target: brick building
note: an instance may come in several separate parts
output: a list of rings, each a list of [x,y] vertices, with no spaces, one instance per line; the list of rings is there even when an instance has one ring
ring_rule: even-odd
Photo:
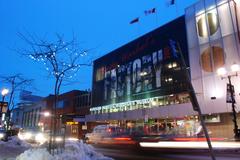
[[[91,103],[91,93],[90,91],[86,91],[72,90],[72,91],[64,93],[58,96],[58,99],[56,111],[56,116],[57,120],[56,124],[57,132],[61,132],[61,128],[65,128],[66,126],[66,136],[72,137],[81,138],[82,136],[87,130],[89,128],[85,120],[85,114],[89,114],[89,110]],[[42,115],[39,122],[40,127],[44,130],[50,130],[51,125],[51,113],[52,109],[54,106],[54,96],[52,95],[45,98],[46,107],[42,111]],[[49,113],[49,115],[47,114],[45,113]]]

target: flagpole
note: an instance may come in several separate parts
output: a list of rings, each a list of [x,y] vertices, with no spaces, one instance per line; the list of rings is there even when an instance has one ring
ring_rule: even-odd
[[[176,8],[175,7],[176,13],[176,17],[178,17],[178,9],[177,0],[175,0],[175,4]]]
[[[137,27],[139,28],[137,29],[138,35],[136,36],[140,36],[140,22],[139,20]]]
[[[155,19],[156,17],[156,27],[158,27],[158,13],[156,9],[156,13],[154,14],[156,14]]]

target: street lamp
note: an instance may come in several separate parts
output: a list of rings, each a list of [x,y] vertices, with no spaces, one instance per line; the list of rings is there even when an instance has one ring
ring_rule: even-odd
[[[238,129],[237,118],[237,114],[235,108],[235,103],[236,103],[235,99],[234,86],[232,85],[231,78],[239,75],[237,73],[240,69],[240,68],[238,64],[234,64],[231,66],[231,70],[230,74],[228,74],[226,68],[222,67],[217,70],[217,74],[222,77],[220,78],[223,79],[228,79],[227,90],[227,103],[231,103],[232,107],[232,113],[233,117],[234,129],[233,128],[234,133],[234,137],[237,139],[239,139],[240,137],[240,129]],[[232,72],[235,74],[231,74]]]
[[[47,112],[47,111],[43,113],[44,115],[44,117],[49,117],[50,116],[50,112]]]
[[[51,116],[50,112],[49,111],[45,111],[44,113],[43,111],[43,116],[46,118]],[[45,129],[45,124],[43,124],[43,128]],[[45,121],[45,120],[44,119],[44,121]]]
[[[0,118],[2,115],[2,109],[4,105],[4,101],[5,97],[9,92],[9,90],[5,88],[4,89],[3,88],[1,92],[2,98],[2,103],[0,113]]]
[[[5,97],[9,92],[9,90],[5,88],[1,91],[2,96]]]

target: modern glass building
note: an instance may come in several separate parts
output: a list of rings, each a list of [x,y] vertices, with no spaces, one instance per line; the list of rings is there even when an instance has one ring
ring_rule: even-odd
[[[155,132],[156,133],[173,130],[177,134],[184,134],[188,136],[194,136],[199,126],[197,113],[192,108],[188,93],[188,85],[184,73],[189,72],[202,110],[205,115],[205,119],[208,124],[209,129],[213,132],[212,136],[231,137],[233,126],[229,113],[231,112],[231,104],[227,103],[226,80],[217,74],[218,69],[223,68],[230,69],[233,64],[240,64],[239,25],[240,10],[239,12],[240,1],[231,0],[200,0],[199,2],[187,8],[184,15],[161,27],[125,45],[94,61],[92,104],[91,113],[87,118],[90,121],[105,121],[109,123],[116,123],[131,128],[135,127],[142,128],[149,133]],[[239,77],[236,76],[231,79],[234,85],[236,102],[239,103],[240,97],[239,98],[240,88]],[[181,55],[189,68],[183,68]],[[218,132],[219,127],[227,132]],[[230,71],[227,74],[236,74]],[[240,107],[235,108],[239,111]]]
[[[238,66],[240,63],[240,34],[239,30],[240,20],[240,2],[232,0],[202,0],[197,3],[189,7],[185,11],[185,15],[187,31],[190,65],[192,82],[197,93],[201,108],[205,114],[215,114],[219,115],[219,123],[216,122],[214,130],[220,125],[222,132],[229,132],[224,135],[231,137],[233,133],[233,125],[230,114],[232,112],[231,99],[227,86],[228,80],[227,76],[230,76],[235,91],[236,111],[240,111],[239,103],[240,99],[239,92],[240,94],[240,78],[237,74]],[[219,75],[220,70],[225,75]],[[238,114],[238,124],[240,123]]]

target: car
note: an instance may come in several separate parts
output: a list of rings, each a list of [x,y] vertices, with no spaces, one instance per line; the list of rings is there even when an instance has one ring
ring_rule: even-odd
[[[98,144],[103,143],[107,144],[112,143],[110,144],[117,143],[121,143],[128,142],[132,139],[127,135],[125,134],[124,129],[118,126],[104,125],[99,125],[95,127],[94,127],[92,132],[85,135],[84,141],[87,143],[91,143]]]
[[[0,128],[0,140],[6,141],[7,139],[7,133],[5,129],[4,128]]]
[[[18,135],[19,139],[24,140],[30,143],[37,143],[42,144],[48,141],[49,138],[47,137],[49,137],[48,134],[43,132],[36,129],[20,129]]]

